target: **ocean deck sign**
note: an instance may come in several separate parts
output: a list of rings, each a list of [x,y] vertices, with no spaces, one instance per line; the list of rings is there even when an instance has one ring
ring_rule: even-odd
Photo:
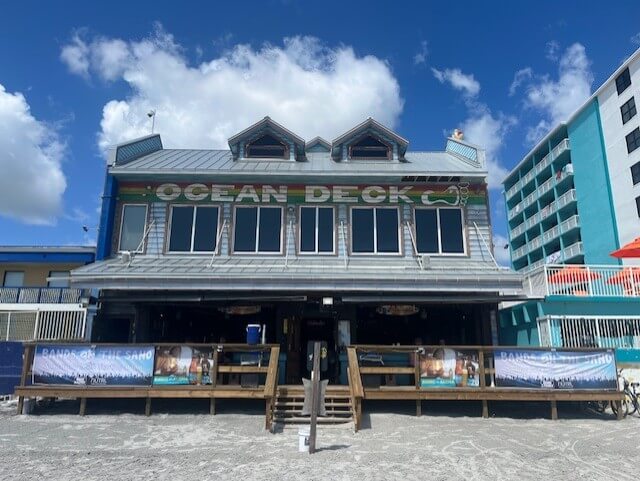
[[[484,185],[471,185],[465,182],[441,184],[428,183],[416,185],[331,185],[233,184],[177,183],[145,184],[123,183],[120,187],[118,196],[121,201],[220,203],[247,203],[316,204],[330,203],[359,204],[407,204],[445,206],[485,205],[486,199],[486,189]]]

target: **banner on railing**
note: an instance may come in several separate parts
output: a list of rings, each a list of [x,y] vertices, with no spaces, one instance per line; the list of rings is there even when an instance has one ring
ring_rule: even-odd
[[[536,388],[545,389],[600,389],[613,390],[617,389],[617,378],[615,358],[613,351],[604,350],[596,351],[541,351],[517,349],[498,349],[494,351],[495,367],[495,382],[498,387]]]
[[[440,347],[427,349],[420,356],[420,383],[421,387],[429,388],[434,387],[479,387],[479,370],[478,351],[456,350],[450,348]]]
[[[101,385],[110,386],[150,385],[153,371],[154,348],[150,346],[113,347],[105,346],[67,345],[37,345],[35,351],[32,371],[34,384],[52,384],[97,386]]]
[[[191,384],[196,385],[211,384],[210,370],[212,366],[213,352],[213,347],[195,347],[180,345],[173,346],[160,346],[156,348],[156,352],[153,382],[154,385],[182,385]]]

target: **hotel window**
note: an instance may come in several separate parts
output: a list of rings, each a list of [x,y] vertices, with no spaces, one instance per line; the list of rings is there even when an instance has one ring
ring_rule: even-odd
[[[175,205],[171,207],[170,225],[169,252],[215,252],[217,247],[217,241],[219,217],[219,207],[215,206],[177,206]]]
[[[635,202],[636,200],[636,205],[638,217],[640,217],[640,196],[638,197],[636,197]]]
[[[626,140],[628,153],[631,153],[640,147],[640,128],[636,128],[636,129],[626,136]]]
[[[264,158],[289,159],[289,147],[283,142],[271,135],[267,134],[246,145],[246,157],[253,158]]]
[[[24,271],[7,271],[4,273],[3,286],[6,287],[24,287]]]
[[[640,183],[640,162],[636,162],[632,167],[631,165],[631,170],[633,185]]]
[[[636,115],[637,111],[636,112],[636,107],[634,97],[630,99],[621,106],[621,112],[623,125],[625,124]]]
[[[334,254],[334,241],[335,237],[334,228],[334,211],[333,207],[300,207],[299,234],[299,247],[300,253],[307,254]]]
[[[48,276],[49,280],[47,282],[47,287],[54,288],[69,288],[69,271],[50,271]]]
[[[349,158],[354,159],[381,160],[387,160],[391,159],[391,147],[370,134],[366,136],[357,141],[349,147]]]
[[[631,81],[629,69],[627,67],[615,80],[618,96],[627,89],[631,85]]]
[[[120,236],[119,245],[119,251],[141,252],[143,249],[143,241],[147,215],[147,205],[126,204],[123,206],[122,215]]]
[[[421,254],[465,254],[464,223],[462,209],[456,208],[414,208],[417,251]]]
[[[268,207],[264,206],[256,207],[251,207],[237,206],[235,210],[234,233],[234,238],[233,251],[236,253],[275,253],[277,254],[282,252],[282,219],[283,211],[281,207]]]
[[[396,254],[400,252],[399,212],[397,208],[374,207],[361,208],[355,207],[351,209],[351,241],[352,253],[357,254]]]

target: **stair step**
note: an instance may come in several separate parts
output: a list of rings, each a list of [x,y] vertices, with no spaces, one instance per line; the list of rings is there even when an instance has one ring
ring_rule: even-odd
[[[297,415],[301,416],[302,410],[280,409],[276,409],[275,412],[277,414],[288,414]],[[326,409],[326,413],[329,415],[334,414],[344,414],[351,415],[351,411],[349,410],[336,410]]]
[[[353,420],[350,416],[349,418],[343,417],[318,417],[317,420],[318,424],[334,424],[350,422]],[[309,418],[280,418],[282,417],[274,417],[274,422],[286,424],[309,424]]]
[[[301,408],[304,404],[304,402],[300,401],[301,402],[281,401],[277,400],[275,403],[276,407],[280,406],[289,407],[300,406]],[[352,406],[350,402],[341,403],[329,402],[325,402],[325,407],[346,407],[348,408]]]

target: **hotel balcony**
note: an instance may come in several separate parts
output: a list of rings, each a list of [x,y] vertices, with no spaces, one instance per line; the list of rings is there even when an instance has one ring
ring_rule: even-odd
[[[513,256],[514,260],[519,259],[532,252],[544,245],[545,246],[558,237],[575,229],[580,227],[579,216],[575,215],[544,232],[513,252]],[[581,247],[575,247],[571,245],[560,254],[566,256],[565,261],[582,254]],[[512,238],[517,237],[512,234]]]
[[[0,341],[65,340],[83,340],[85,336],[87,312],[90,290],[71,288],[26,287],[22,288],[2,287],[0,291]]]
[[[570,149],[569,140],[565,139],[555,147],[538,163],[517,182],[512,187],[507,190],[506,195],[507,200],[511,199],[521,190],[527,185],[539,174],[552,164],[551,163],[566,151]]]
[[[634,267],[615,265],[604,265],[600,266],[592,265],[570,264],[559,265],[555,264],[546,264],[530,271],[525,276],[525,288],[530,296],[535,297],[562,296],[585,298],[640,298],[640,267]]]
[[[640,316],[594,316],[590,315],[570,316],[548,315],[537,319],[541,346],[548,347],[577,348],[589,347],[608,348],[640,349]]]

